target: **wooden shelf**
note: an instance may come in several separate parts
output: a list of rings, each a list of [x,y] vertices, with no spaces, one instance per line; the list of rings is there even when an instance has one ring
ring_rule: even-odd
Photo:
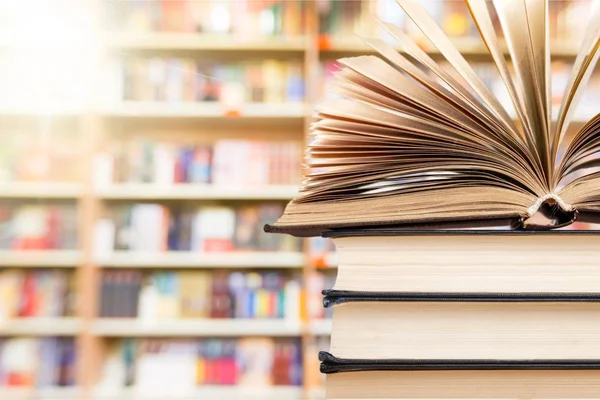
[[[168,398],[172,400],[211,399],[244,400],[248,399],[257,400],[298,400],[303,398],[303,392],[302,387],[290,386],[256,387],[232,386],[218,386],[209,385],[199,387],[192,392],[184,395],[170,394]],[[108,391],[99,388],[94,391],[92,399],[96,400],[162,400],[166,398],[163,392],[155,395],[145,393],[134,388],[130,388],[118,390],[113,390],[112,388]]]
[[[332,328],[332,323],[331,319],[321,319],[319,320],[312,320],[309,324],[309,330],[310,334],[317,336],[327,336],[331,334]]]
[[[92,322],[92,333],[98,336],[109,337],[197,337],[218,336],[222,337],[255,336],[285,337],[301,335],[301,321],[290,321],[283,319],[218,319],[188,320],[182,319],[158,321],[146,321],[135,319],[99,318]]]
[[[137,184],[115,184],[106,188],[97,190],[97,196],[107,200],[221,200],[291,200],[297,193],[298,189],[298,185],[274,185],[259,187],[221,187],[213,185],[199,184],[180,184],[165,186],[154,184]]]
[[[97,257],[96,261],[98,265],[114,268],[152,268],[156,267],[165,268],[288,268],[303,268],[305,261],[305,255],[301,252],[257,252],[247,251],[212,253],[180,252],[174,251],[155,253],[147,253],[131,251],[116,251],[109,255]]]
[[[81,398],[81,389],[74,387],[35,388],[10,388],[6,387],[4,388],[0,388],[0,399],[13,400],[75,400]]]
[[[32,198],[55,199],[75,199],[81,196],[83,189],[81,184],[75,183],[49,182],[0,182],[0,198],[6,199],[13,198]]]
[[[237,52],[241,51],[266,52],[302,52],[306,50],[306,39],[301,36],[266,37],[262,39],[248,39],[233,36],[186,33],[171,33],[150,32],[146,33],[114,33],[106,35],[105,46],[117,49],[179,51],[183,50],[194,51],[226,51]]]
[[[0,322],[0,335],[22,336],[75,336],[80,332],[82,325],[81,319],[68,317],[56,318],[30,317],[32,318],[16,318]]]
[[[112,118],[191,118],[221,119],[233,121],[241,119],[301,119],[305,117],[307,112],[307,107],[303,102],[293,103],[246,103],[232,113],[228,113],[218,102],[182,102],[176,103],[158,102],[125,101],[106,107],[101,107],[100,114],[105,117]]]
[[[311,400],[324,400],[326,397],[325,388],[323,387],[313,387],[308,390],[308,398]]]
[[[54,267],[63,267],[68,268],[75,267],[81,264],[83,258],[81,252],[76,250],[0,250],[0,265],[4,267],[31,267],[35,268]]]
[[[57,117],[61,118],[68,117],[72,118],[81,116],[84,112],[84,111],[81,105],[75,106],[65,106],[58,104],[46,104],[42,105],[30,104],[24,105],[5,103],[4,101],[0,101],[0,117],[16,117],[21,118],[28,117],[51,118]],[[34,98],[31,103],[35,102]]]

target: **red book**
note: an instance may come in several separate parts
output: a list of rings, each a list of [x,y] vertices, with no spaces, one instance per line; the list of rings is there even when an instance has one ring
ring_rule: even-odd
[[[26,273],[24,278],[22,287],[21,298],[18,315],[20,317],[31,317],[35,315],[37,309],[36,298],[36,284],[34,275],[30,273]]]
[[[275,347],[272,372],[273,382],[274,385],[289,385],[291,384],[289,375],[289,371],[291,359],[284,344],[278,343]]]
[[[58,209],[54,207],[48,209],[46,217],[47,223],[46,221],[47,226],[46,235],[44,239],[44,249],[55,249],[59,248],[60,232],[60,213]]]

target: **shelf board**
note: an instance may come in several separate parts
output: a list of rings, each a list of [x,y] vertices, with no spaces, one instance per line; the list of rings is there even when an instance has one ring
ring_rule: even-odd
[[[99,113],[104,117],[137,118],[209,118],[233,121],[243,119],[300,119],[306,117],[307,107],[303,102],[291,103],[245,103],[232,113],[228,113],[218,102],[185,102],[173,103],[150,101],[124,101],[107,107],[100,107]]]
[[[260,187],[221,187],[213,185],[201,184],[178,184],[170,185],[125,183],[127,184],[115,184],[102,189],[97,190],[96,195],[107,200],[290,200],[294,198],[298,190],[298,185],[272,185]]]
[[[241,36],[218,35],[212,34],[182,33],[148,32],[146,33],[110,33],[106,34],[104,43],[107,47],[115,49],[179,51],[183,50],[194,51],[230,51],[234,52],[245,51],[286,52],[302,52],[306,50],[307,40],[302,36],[277,36],[247,39]]]
[[[290,321],[283,319],[217,319],[189,320],[181,319],[171,320],[145,321],[137,319],[99,318],[92,323],[92,333],[98,336],[109,337],[198,337],[217,336],[226,337],[249,336],[266,336],[273,337],[280,336],[284,337],[299,336],[301,332],[301,321]]]
[[[270,400],[291,400],[302,399],[303,391],[302,387],[290,386],[257,387],[245,386],[221,386],[207,385],[198,387],[189,393],[180,395],[169,393],[167,399],[172,400],[209,399],[227,399],[238,400],[253,399],[257,400],[261,399]],[[107,391],[100,388],[95,389],[91,399],[104,400],[161,400],[166,398],[168,394],[162,393],[151,394],[133,387],[124,389],[109,388]]]
[[[56,199],[75,199],[81,196],[83,189],[81,184],[75,183],[53,182],[0,182],[0,198],[6,199],[13,198],[33,198]]]
[[[309,330],[310,334],[318,336],[327,336],[331,334],[332,328],[332,323],[331,319],[321,319],[319,320],[312,320],[309,324]]]
[[[0,265],[3,267],[30,267],[34,268],[55,267],[62,267],[69,268],[78,266],[82,261],[83,257],[81,252],[76,250],[0,250]]]
[[[312,400],[322,400],[326,399],[326,395],[325,388],[323,387],[313,387],[308,390],[308,398]]]
[[[39,388],[20,388],[0,387],[0,399],[21,400],[68,400],[75,400],[81,398],[81,389],[74,387],[61,387]]]
[[[289,268],[302,268],[305,263],[305,255],[301,252],[260,252],[246,251],[211,253],[204,253],[173,251],[150,253],[130,251],[114,251],[114,253],[96,257],[96,263],[105,267],[118,268],[152,268],[156,267],[165,268]]]
[[[14,335],[37,336],[76,336],[80,331],[82,326],[82,322],[79,318],[65,317],[50,318],[40,317],[32,317],[28,318],[13,318],[0,323],[0,335]]]
[[[27,118],[31,117],[42,118],[54,118],[52,117],[63,118],[67,117],[69,118],[78,117],[84,114],[84,110],[81,105],[75,106],[63,106],[55,104],[40,104],[36,106],[35,99],[32,99],[30,103],[25,105],[16,105],[0,101],[0,117],[10,117]]]

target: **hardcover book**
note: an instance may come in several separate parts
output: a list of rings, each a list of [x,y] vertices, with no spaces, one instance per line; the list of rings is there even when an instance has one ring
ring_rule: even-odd
[[[341,59],[331,88],[338,96],[318,106],[305,159],[306,170],[300,191],[269,231],[290,233],[300,236],[313,236],[334,228],[391,225],[416,225],[466,222],[470,225],[510,224],[514,227],[551,228],[569,224],[576,219],[594,221],[600,216],[599,128],[600,115],[596,115],[573,133],[568,128],[598,59],[600,43],[600,7],[590,10],[590,19],[573,66],[557,116],[551,112],[552,92],[550,75],[549,6],[547,1],[527,0],[492,1],[466,0],[467,6],[508,94],[509,104],[500,102],[418,1],[398,0],[399,4],[436,50],[441,60],[435,60],[399,27],[383,21],[378,22],[396,42],[397,48],[379,39],[363,39],[378,54]],[[545,217],[540,224],[535,217]]]

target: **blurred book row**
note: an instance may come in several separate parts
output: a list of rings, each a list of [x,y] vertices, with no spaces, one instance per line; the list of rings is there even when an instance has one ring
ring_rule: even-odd
[[[258,338],[192,340],[188,339],[149,339],[137,340],[127,339],[115,342],[110,346],[98,387],[110,390],[117,388],[135,387],[137,394],[169,397],[193,393],[196,388],[202,385],[213,385],[226,386],[239,385],[243,387],[294,386],[302,386],[302,354],[300,341],[291,339]]]
[[[285,251],[301,251],[301,241],[297,238],[265,234],[262,229],[263,225],[271,222],[283,211],[283,205],[279,203],[266,203],[236,207],[212,206],[189,208],[168,207],[160,204],[140,203],[113,207],[110,211],[110,217],[102,220],[96,225],[95,250],[98,255],[110,254],[114,250],[124,250],[145,252],[176,251],[209,252],[223,252],[237,250]]]
[[[149,32],[174,32],[216,34],[227,34],[245,39],[277,35],[301,35],[304,31],[303,21],[305,6],[304,1],[209,0],[205,1],[164,0],[160,1],[132,1],[112,3],[107,10],[106,21],[111,30],[140,33]],[[414,25],[409,22],[394,0],[359,0],[349,1],[323,0],[317,2],[320,32],[327,35],[343,37],[357,33],[363,35],[381,32],[374,17],[398,24],[411,33],[420,33]],[[586,19],[590,0],[550,1],[549,16],[552,37],[564,40],[572,39],[580,31],[578,23]],[[428,1],[422,3],[439,25],[451,36],[477,35],[477,31],[464,3],[456,1]],[[499,32],[499,19],[495,17],[492,21]]]
[[[300,61],[285,61],[272,59],[262,60],[251,60],[240,62],[217,62],[213,58],[207,59],[149,57],[130,57],[113,60],[105,70],[105,79],[113,89],[112,93],[106,95],[108,100],[117,101],[123,100],[136,101],[185,102],[225,102],[232,98],[237,102],[274,103],[287,103],[302,102],[304,98],[304,74]]]
[[[36,204],[10,203],[0,203],[0,249],[25,250],[70,249],[77,249],[77,208],[72,204]]]
[[[303,15],[304,1],[298,0],[275,1],[245,0],[224,1],[220,0],[171,0],[141,1],[114,2],[109,4],[106,17],[107,24],[113,29],[128,32],[174,32],[216,34],[229,34],[245,38],[250,38],[274,35],[300,35],[303,31]]]
[[[362,36],[376,36],[380,34],[385,37],[383,30],[374,17],[397,24],[410,34],[423,36],[421,32],[404,13],[394,0],[382,0],[342,1],[331,0],[318,2],[320,27],[321,34],[338,37],[345,37],[358,33]],[[549,17],[551,38],[568,41],[581,39],[582,34],[581,21],[586,20],[591,0],[575,1],[549,1]],[[465,3],[460,1],[423,1],[422,4],[437,23],[445,31],[448,36],[461,37],[467,36],[479,37],[477,29],[473,22]],[[496,30],[502,38],[499,18],[494,14],[492,21]]]
[[[151,321],[168,319],[213,318],[284,318],[296,321],[300,320],[301,277],[277,272],[176,271],[158,272],[144,275],[139,271],[119,270],[117,271],[104,271],[101,282],[101,293],[100,316],[105,317],[114,317],[139,318],[145,321]]]
[[[0,323],[12,318],[53,317],[74,316],[76,302],[73,275],[63,270],[37,270],[8,269],[0,271]]]
[[[330,309],[323,309],[321,302],[321,291],[333,286],[335,275],[322,272],[312,272],[307,276],[306,286],[302,287],[302,279],[298,273],[239,271],[208,271],[196,270],[143,272],[139,270],[106,270],[102,272],[98,290],[100,295],[99,316],[113,318],[136,318],[148,322],[163,320],[221,318],[285,319],[296,322],[301,320],[301,303],[305,298],[307,302],[306,316],[311,319],[330,318]],[[0,271],[0,323],[15,318],[45,318],[74,316],[77,298],[74,286],[74,274],[61,270],[33,270],[8,269]]]
[[[154,183],[164,185],[184,183],[214,184],[224,187],[255,186],[289,184],[300,184],[302,148],[300,142],[293,141],[268,142],[245,140],[218,140],[212,145],[191,145],[154,141],[148,138],[139,138],[127,141],[115,141],[110,152],[103,154],[94,171],[95,177],[99,185],[113,183]]]
[[[200,207],[151,203],[135,203],[117,204],[107,208],[105,217],[97,222],[95,232],[95,250],[97,255],[111,254],[115,250],[133,251],[153,253],[165,251],[216,252],[245,251],[286,251],[297,252],[302,250],[302,240],[289,236],[265,234],[263,228],[264,224],[272,222],[283,210],[284,204],[277,202],[258,202],[233,207],[218,205]],[[77,229],[77,207],[70,203],[17,203],[6,201],[0,203],[0,250],[72,250],[78,248]],[[335,264],[326,260],[335,250],[330,240],[321,238],[310,238],[308,242],[307,250],[312,264],[320,268]]]
[[[75,365],[76,361],[76,353],[74,340],[70,338],[45,338],[41,339],[25,338],[12,338],[0,340],[0,387],[6,387],[41,388],[63,386],[74,386],[76,377]]]

